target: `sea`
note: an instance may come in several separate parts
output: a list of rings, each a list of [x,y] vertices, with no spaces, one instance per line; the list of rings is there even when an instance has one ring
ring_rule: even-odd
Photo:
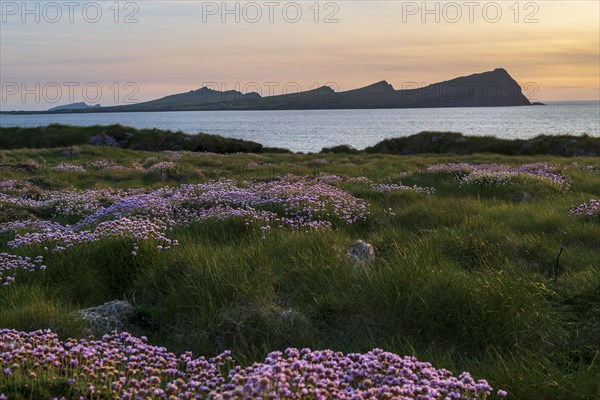
[[[510,139],[528,139],[542,134],[553,135],[564,134],[577,135],[586,134],[600,138],[600,101],[578,101],[574,102],[549,102],[544,106],[462,108],[395,109],[312,110],[252,111],[196,111],[74,114],[0,115],[0,127],[16,126],[27,127],[43,126],[53,123],[82,126],[119,124],[140,128],[155,128],[177,130],[192,134],[201,132],[254,141],[270,147],[286,148],[296,152],[319,152],[322,148],[345,144],[360,149],[373,145],[386,138],[401,137],[425,131],[452,131],[474,136],[493,136]]]

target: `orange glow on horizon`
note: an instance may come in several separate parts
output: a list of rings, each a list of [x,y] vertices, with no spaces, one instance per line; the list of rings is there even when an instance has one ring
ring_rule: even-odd
[[[331,10],[320,9],[318,24],[310,10],[311,2],[299,2],[305,12],[298,23],[286,22],[276,12],[274,22],[221,21],[217,14],[203,22],[202,2],[139,2],[138,24],[116,24],[109,20],[96,24],[21,24],[14,22],[3,23],[0,64],[3,82],[98,82],[102,84],[134,82],[139,86],[138,99],[144,101],[198,88],[209,81],[224,84],[227,89],[237,89],[256,81],[263,89],[263,95],[268,95],[269,82],[278,82],[280,87],[295,81],[304,91],[333,81],[340,91],[357,88],[385,79],[399,90],[405,82],[431,83],[503,67],[522,85],[534,82],[539,88],[534,100],[600,100],[600,2],[582,0],[569,2],[536,2],[538,9],[525,9],[527,2],[519,2],[518,23],[511,2],[502,2],[502,18],[493,23],[482,16],[480,9],[490,2],[483,1],[470,23],[465,8],[461,20],[455,23],[444,21],[455,14],[440,15],[440,22],[435,21],[435,15],[421,15],[421,11],[408,15],[403,7],[420,2],[370,1],[340,1],[335,16],[337,23],[321,23]],[[439,2],[440,11],[449,2]]]

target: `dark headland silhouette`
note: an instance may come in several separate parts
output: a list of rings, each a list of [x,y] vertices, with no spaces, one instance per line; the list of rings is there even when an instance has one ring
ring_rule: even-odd
[[[99,108],[102,106],[99,104],[93,105],[89,105],[84,102],[79,102],[77,103],[73,103],[65,105],[63,105],[55,107],[49,109],[48,112],[52,112],[70,110],[84,110],[92,108]]]
[[[47,113],[82,113],[115,112],[221,110],[288,110],[409,108],[518,106],[531,105],[530,101],[523,94],[520,86],[504,68],[498,68],[492,71],[479,73],[421,87],[416,84],[403,84],[405,90],[397,90],[384,80],[365,87],[348,91],[336,92],[329,86],[323,86],[313,90],[264,97],[254,92],[244,94],[236,90],[219,91],[206,87],[184,93],[175,94],[151,101],[127,105],[106,107],[66,107],[50,109]]]

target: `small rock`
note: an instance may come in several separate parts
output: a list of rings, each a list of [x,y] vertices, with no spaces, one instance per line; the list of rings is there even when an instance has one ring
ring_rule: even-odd
[[[28,170],[33,171],[39,168],[40,166],[40,165],[37,161],[32,159],[25,160],[22,165],[23,167],[23,168]]]
[[[90,333],[97,336],[101,336],[114,330],[121,331],[132,330],[129,321],[133,313],[133,306],[127,301],[121,301],[115,300],[95,307],[79,310],[77,313],[87,322]]]
[[[373,246],[361,240],[357,240],[354,245],[349,248],[347,252],[347,256],[349,260],[355,264],[359,265],[363,265],[367,263],[375,261],[375,252]]]

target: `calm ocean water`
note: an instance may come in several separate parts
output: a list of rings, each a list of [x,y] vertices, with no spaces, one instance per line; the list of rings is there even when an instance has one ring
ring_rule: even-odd
[[[342,144],[348,144],[360,149],[373,145],[385,138],[406,136],[426,130],[462,132],[467,135],[491,135],[503,138],[528,138],[542,134],[580,134],[587,133],[593,136],[600,136],[600,101],[584,102],[551,102],[547,106],[531,107],[412,109],[361,110],[258,111],[224,111],[172,112],[35,115],[0,115],[0,126],[18,126],[29,127],[58,123],[83,126],[92,125],[122,124],[140,128],[157,128],[183,131],[189,133],[203,132],[256,141],[266,146],[283,147],[294,151],[317,152],[324,147]]]

